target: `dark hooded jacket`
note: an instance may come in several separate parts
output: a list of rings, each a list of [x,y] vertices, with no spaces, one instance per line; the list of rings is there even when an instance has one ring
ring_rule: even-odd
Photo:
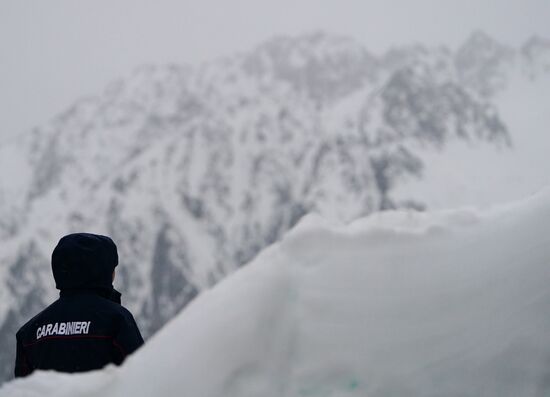
[[[17,347],[15,370],[15,377],[25,376],[36,370],[54,370],[64,372],[82,372],[101,368],[110,363],[121,364],[125,358],[144,343],[132,314],[120,304],[120,294],[112,287],[112,274],[118,263],[118,257],[116,245],[109,237],[91,234],[79,233],[66,236],[61,239],[52,254],[52,270],[56,285],[60,292],[60,298],[29,321],[16,333]]]

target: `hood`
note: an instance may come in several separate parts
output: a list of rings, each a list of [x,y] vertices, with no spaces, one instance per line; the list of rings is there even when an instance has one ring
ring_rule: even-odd
[[[117,247],[110,237],[86,233],[77,233],[65,236],[59,241],[52,254],[52,270],[57,289],[62,290],[89,288],[112,289],[112,274],[118,263]]]

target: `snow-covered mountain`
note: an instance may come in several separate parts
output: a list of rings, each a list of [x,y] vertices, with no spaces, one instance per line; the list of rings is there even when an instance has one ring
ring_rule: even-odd
[[[487,211],[468,209],[420,212],[401,210],[374,214],[346,226],[325,221],[320,216],[308,215],[282,241],[265,250],[254,261],[200,296],[121,366],[77,375],[42,372],[0,387],[0,397],[80,396],[97,397],[133,396],[270,397],[376,397],[387,396],[542,397],[550,394],[550,323],[549,319],[550,291],[550,189],[538,195]]]
[[[513,198],[549,182],[550,177],[535,165],[547,164],[550,82],[550,42],[535,37],[518,50],[505,47],[482,33],[475,33],[459,50],[405,46],[376,57],[354,40],[318,33],[295,38],[278,37],[249,52],[193,67],[177,65],[143,67],[109,86],[102,94],[83,98],[49,123],[0,147],[0,348],[4,380],[11,373],[15,330],[56,295],[49,269],[49,256],[59,237],[74,230],[110,234],[118,244],[121,261],[116,282],[126,305],[134,312],[146,337],[154,333],[202,290],[210,287],[285,234],[305,213],[315,212],[347,222],[381,209],[398,208],[420,209]],[[506,180],[510,169],[519,177]],[[494,170],[493,162],[508,167]]]

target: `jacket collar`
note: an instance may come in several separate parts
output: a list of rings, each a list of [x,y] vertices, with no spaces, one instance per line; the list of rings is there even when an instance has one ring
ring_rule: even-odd
[[[97,295],[110,300],[116,303],[121,304],[121,293],[113,288],[109,289],[105,288],[79,288],[77,289],[64,289],[60,291],[60,297],[63,298],[77,295],[88,294]]]

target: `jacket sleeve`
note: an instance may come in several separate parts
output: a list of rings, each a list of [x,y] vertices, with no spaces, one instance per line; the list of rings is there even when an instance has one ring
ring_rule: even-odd
[[[115,364],[121,364],[127,356],[131,354],[141,346],[145,343],[144,342],[134,318],[130,312],[125,311],[121,317],[118,329],[113,339],[113,344],[115,351]]]
[[[33,371],[32,367],[29,362],[27,357],[22,343],[20,339],[19,335],[16,335],[16,358],[14,374],[16,378],[19,377],[23,377],[29,375]]]

